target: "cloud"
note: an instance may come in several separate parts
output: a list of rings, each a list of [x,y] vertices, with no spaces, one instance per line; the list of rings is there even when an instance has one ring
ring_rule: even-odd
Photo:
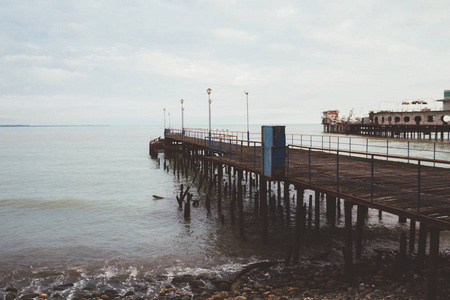
[[[183,57],[175,55],[159,52],[152,52],[144,51],[133,57],[135,60],[134,66],[144,72],[150,72],[162,75],[168,77],[177,77],[187,79],[192,81],[211,84],[237,86],[262,86],[279,80],[283,71],[278,69],[260,68],[252,68],[252,66],[244,63],[234,64],[224,63],[212,59],[204,58]]]
[[[212,30],[212,34],[215,38],[220,40],[224,42],[238,43],[243,42],[249,42],[254,41],[258,38],[256,36],[247,32],[230,28],[217,28]]]

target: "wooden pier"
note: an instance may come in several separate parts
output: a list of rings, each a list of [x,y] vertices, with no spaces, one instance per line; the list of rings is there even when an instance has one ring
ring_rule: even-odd
[[[426,254],[427,232],[429,232],[428,299],[436,299],[439,251],[439,231],[450,230],[450,161],[333,149],[290,145],[286,145],[286,156],[283,176],[271,178],[262,175],[262,144],[258,141],[239,140],[231,134],[215,134],[211,136],[205,132],[172,130],[166,133],[164,140],[152,141],[149,152],[154,158],[160,148],[166,151],[177,151],[188,157],[199,159],[203,162],[200,178],[201,186],[209,176],[209,185],[218,187],[217,204],[219,215],[222,214],[222,183],[224,178],[223,169],[228,169],[229,176],[226,188],[231,194],[231,167],[237,175],[237,183],[242,182],[244,172],[252,178],[249,185],[251,195],[253,187],[259,198],[255,203],[261,212],[263,232],[262,241],[267,242],[267,222],[269,212],[280,206],[289,227],[291,219],[296,223],[293,227],[296,232],[301,230],[306,221],[318,232],[320,225],[319,197],[326,194],[326,210],[332,224],[336,221],[336,210],[340,201],[344,201],[345,225],[345,239],[344,260],[348,277],[352,274],[353,257],[361,257],[363,220],[364,213],[369,208],[397,215],[400,221],[410,220],[409,248],[411,253],[415,250],[416,222],[421,224],[417,246],[419,264],[424,265]],[[245,234],[243,210],[242,184],[237,184],[236,197],[241,235]],[[272,202],[269,182],[284,182],[283,204],[280,195],[278,206]],[[302,194],[305,189],[315,191],[314,210],[312,210],[312,199],[309,200],[309,218]],[[292,191],[291,186],[297,190],[297,207],[292,209],[289,201]],[[298,261],[299,239],[293,239],[293,262]],[[356,204],[358,213],[355,228],[353,230],[352,209]],[[186,163],[176,161],[178,173],[186,168]],[[197,165],[194,180],[201,167]],[[314,225],[311,224],[314,215]]]

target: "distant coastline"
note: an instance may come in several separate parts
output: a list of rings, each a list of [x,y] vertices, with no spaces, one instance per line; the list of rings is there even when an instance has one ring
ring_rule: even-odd
[[[18,124],[16,125],[0,125],[0,127],[95,127],[110,126],[108,125],[26,125]]]

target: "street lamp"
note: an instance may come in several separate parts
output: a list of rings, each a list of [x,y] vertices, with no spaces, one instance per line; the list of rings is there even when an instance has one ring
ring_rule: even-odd
[[[209,148],[211,145],[211,104],[212,100],[210,99],[210,95],[212,90],[209,88],[206,90],[208,94],[209,111]]]
[[[170,116],[170,112],[168,112],[169,124],[169,128],[171,128]]]
[[[164,130],[166,127],[166,108],[163,108],[164,114]]]
[[[184,136],[184,109],[183,105],[184,101],[183,99],[180,100],[181,106],[182,122],[182,136]]]
[[[248,95],[249,91],[247,90],[246,90],[243,92],[246,94],[246,98],[247,112],[247,136],[248,144],[250,144],[249,126],[249,114],[248,99]]]

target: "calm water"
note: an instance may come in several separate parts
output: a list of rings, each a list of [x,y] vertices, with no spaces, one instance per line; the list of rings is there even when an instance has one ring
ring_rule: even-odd
[[[185,221],[176,201],[180,183],[192,185],[187,179],[177,179],[162,169],[162,163],[150,159],[148,153],[148,140],[162,135],[163,129],[157,126],[137,127],[108,126],[104,127],[46,127],[0,128],[0,289],[12,285],[24,292],[38,292],[53,285],[70,282],[79,288],[88,285],[128,289],[151,278],[158,283],[158,275],[171,275],[179,273],[204,273],[217,274],[239,270],[243,264],[262,259],[268,259],[267,252],[259,251],[259,244],[252,245],[250,241],[242,242],[234,230],[221,226],[215,216],[208,216],[203,208],[193,209],[190,223]],[[321,125],[299,125],[286,129],[291,133],[321,134]],[[145,292],[150,294],[158,291],[159,286],[155,285]],[[202,199],[195,189],[191,189],[195,198]],[[161,200],[154,200],[153,195],[165,197]],[[261,131],[256,125],[251,131]]]

